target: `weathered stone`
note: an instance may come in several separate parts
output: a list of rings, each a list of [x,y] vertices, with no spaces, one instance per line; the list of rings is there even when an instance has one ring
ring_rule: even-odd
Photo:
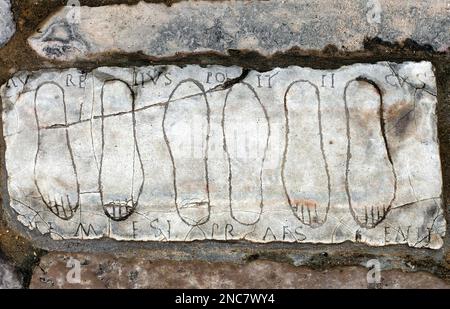
[[[211,288],[217,289],[232,288],[248,288],[252,289],[267,288],[408,288],[450,288],[445,281],[424,272],[408,273],[395,270],[381,270],[379,283],[368,283],[368,269],[363,267],[339,267],[322,271],[313,270],[306,267],[296,267],[288,264],[259,260],[244,264],[224,263],[211,263],[196,261],[150,261],[143,259],[128,259],[98,254],[74,254],[54,253],[42,258],[39,266],[34,269],[30,288],[198,288],[202,289]]]
[[[105,237],[121,240],[167,241],[218,240],[245,240],[253,242],[281,242],[340,243],[348,240],[378,246],[404,243],[414,247],[441,248],[446,228],[441,199],[442,180],[436,128],[436,87],[432,65],[428,62],[398,64],[383,62],[376,64],[358,64],[331,71],[292,67],[261,73],[253,71],[244,76],[238,67],[163,66],[123,68],[99,68],[87,74],[76,69],[19,73],[1,88],[10,204],[22,225],[57,239],[97,239]]]
[[[0,258],[0,289],[18,289],[22,288],[22,283],[21,276],[17,273],[12,265],[7,261],[1,257]]]
[[[0,47],[1,47],[8,42],[15,32],[15,24],[13,19],[13,15],[11,11],[11,7],[10,0],[0,0]]]
[[[289,0],[273,1],[182,1],[169,7],[162,4],[140,2],[136,5],[114,5],[98,7],[66,7],[59,10],[40,27],[41,30],[29,39],[30,45],[43,57],[61,60],[73,60],[79,58],[91,57],[106,52],[141,52],[149,56],[166,57],[182,52],[197,52],[212,51],[226,54],[230,49],[257,51],[264,55],[269,55],[296,47],[306,49],[321,50],[330,44],[344,50],[358,50],[363,48],[364,39],[377,37],[390,42],[412,39],[421,44],[427,44],[440,51],[448,51],[450,39],[450,17],[448,0],[439,0],[429,2],[418,0],[404,2],[385,0],[331,1],[323,0],[305,1]]]

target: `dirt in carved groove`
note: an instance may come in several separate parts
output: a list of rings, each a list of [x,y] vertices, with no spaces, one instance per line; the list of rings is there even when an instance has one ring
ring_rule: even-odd
[[[100,66],[118,66],[122,67],[146,65],[172,64],[182,66],[188,64],[238,66],[248,69],[267,71],[277,67],[285,67],[295,65],[320,69],[333,69],[356,63],[374,63],[380,61],[398,62],[427,60],[432,62],[436,70],[438,93],[438,134],[442,164],[444,205],[450,205],[450,160],[447,155],[450,151],[450,54],[434,52],[429,46],[421,46],[410,40],[395,44],[387,43],[377,39],[368,39],[363,50],[352,52],[343,51],[334,46],[329,46],[321,51],[309,51],[296,48],[268,57],[249,51],[230,50],[228,56],[211,53],[183,54],[167,58],[154,58],[141,54],[103,54],[93,60],[64,63],[42,59],[28,46],[27,39],[52,12],[67,2],[63,0],[38,1],[30,0],[13,1],[13,9],[18,31],[8,44],[0,50],[0,84],[5,83],[16,71],[76,67],[89,71]],[[398,268],[409,271],[428,271],[450,283],[450,266],[448,260],[450,253],[450,238],[447,234],[443,248],[438,251],[409,248],[405,246],[389,246],[382,248],[374,248],[359,244],[322,245],[302,244],[280,244],[258,245],[235,242],[225,243],[212,242],[185,244],[127,244],[106,240],[100,245],[94,241],[82,242],[73,241],[73,251],[109,251],[112,247],[118,255],[127,256],[127,251],[133,250],[135,257],[147,257],[156,256],[161,253],[176,258],[221,261],[267,259],[289,263],[306,265],[314,268],[323,269],[345,265],[360,265],[372,258],[386,260],[386,268]],[[13,261],[20,272],[24,274],[25,286],[29,284],[33,268],[45,251],[33,247],[33,243],[21,236],[5,223],[9,220],[0,207],[0,250]],[[81,5],[97,6],[122,3],[137,4],[139,0],[80,0]],[[1,139],[0,145],[3,191],[6,178],[4,163],[5,142]],[[408,128],[408,115],[400,119],[396,134],[403,134]],[[169,6],[179,0],[157,1],[146,2],[164,3]],[[448,209],[445,209],[447,221],[450,222]],[[224,87],[230,87],[229,83]]]

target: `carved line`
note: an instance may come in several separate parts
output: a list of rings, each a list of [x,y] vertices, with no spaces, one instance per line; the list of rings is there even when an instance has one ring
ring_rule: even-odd
[[[70,220],[74,215],[80,205],[80,187],[78,179],[76,164],[75,163],[69,135],[68,128],[64,128],[65,132],[66,142],[76,182],[77,201],[74,207],[71,206],[69,199],[67,195],[67,200],[69,207],[70,214],[67,214],[66,210],[64,207],[64,203],[61,196],[61,205],[58,205],[56,199],[55,202],[55,206],[51,206],[51,201],[49,196],[49,202],[46,201],[40,189],[36,175],[37,173],[36,168],[40,151],[42,146],[42,140],[41,136],[42,132],[40,128],[38,115],[37,110],[37,98],[39,91],[43,86],[48,85],[52,85],[57,87],[61,91],[65,122],[67,125],[67,114],[65,98],[65,92],[63,88],[56,83],[50,81],[42,83],[38,86],[35,92],[34,101],[34,109],[35,117],[37,128],[37,150],[35,155],[33,172],[34,176],[34,182],[40,196],[43,202],[50,211],[58,217],[63,220]],[[63,215],[60,211],[58,206],[62,208]]]
[[[225,101],[222,112],[222,120],[223,144],[223,149],[226,154],[228,163],[228,169],[229,173],[228,178],[228,185],[229,204],[231,217],[236,221],[244,225],[249,226],[254,225],[260,221],[261,216],[263,209],[264,204],[263,185],[263,171],[266,158],[267,154],[268,146],[271,134],[270,119],[268,115],[267,111],[265,107],[262,103],[255,89],[249,84],[245,82],[240,83],[248,87],[253,94],[257,100],[264,114],[267,123],[268,133],[265,145],[263,157],[261,164],[259,179],[260,183],[260,211],[257,219],[255,222],[249,223],[242,222],[236,218],[233,211],[232,200],[232,176],[231,157],[228,148],[226,140],[225,125],[225,111],[229,95],[234,88],[230,88],[226,94]]]
[[[37,211],[25,203],[19,200],[12,198],[11,200],[25,207],[29,210],[34,213],[34,216],[30,219],[28,219],[30,226],[34,221],[34,223],[37,229],[37,223],[34,218],[38,217],[40,218],[42,223],[46,225],[48,228],[48,233],[50,234],[54,234],[58,236],[62,239],[64,240],[64,237],[60,234],[53,230],[47,221],[41,216],[40,212],[45,212],[45,210],[43,211]],[[25,215],[21,214],[16,210],[14,211],[20,216],[27,218]]]
[[[349,205],[350,211],[357,224],[364,228],[374,228],[384,220],[389,212],[396,197],[397,187],[397,177],[387,140],[385,128],[384,111],[384,107],[382,93],[380,87],[373,81],[365,77],[361,76],[349,81],[348,81],[344,89],[343,97],[345,110],[346,122],[347,148],[347,154],[345,176],[345,189]],[[350,161],[352,156],[351,151],[350,117],[350,114],[347,101],[347,91],[350,84],[356,81],[365,82],[373,86],[378,93],[379,99],[380,129],[384,144],[388,160],[390,164],[392,173],[394,178],[394,188],[392,197],[386,209],[383,204],[383,214],[380,215],[378,208],[377,213],[377,222],[374,221],[375,214],[372,206],[370,215],[372,216],[372,221],[370,225],[366,206],[365,210],[365,222],[361,222],[355,212],[352,206],[352,201],[349,184],[349,177]]]
[[[205,89],[204,89],[203,85],[196,80],[192,79],[186,79],[181,81],[172,91],[166,104],[164,104],[164,113],[162,123],[163,134],[165,143],[166,143],[170,158],[173,167],[172,174],[173,178],[174,196],[175,204],[177,212],[181,220],[188,225],[194,227],[202,225],[208,222],[210,218],[211,207],[210,200],[209,180],[208,167],[208,153],[209,149],[210,127],[210,108]],[[189,222],[181,215],[180,206],[178,203],[178,192],[177,185],[176,166],[175,161],[170,144],[165,128],[165,124],[169,102],[173,102],[172,98],[175,93],[180,86],[189,82],[194,84],[201,90],[201,94],[204,98],[206,106],[207,125],[206,144],[204,158],[205,179],[206,183],[207,202],[208,208],[208,213],[207,217],[203,217],[197,220],[192,220],[196,222],[193,224]],[[188,96],[184,98],[192,97],[193,96]]]
[[[99,160],[98,160],[95,148],[94,142],[94,138],[93,119],[94,110],[95,102],[95,81],[93,77],[92,79],[92,98],[91,113],[91,117],[89,120],[90,127],[91,145],[93,155],[96,166],[98,173],[100,173],[99,164]],[[81,113],[79,123],[81,123]]]
[[[86,119],[79,121],[72,122],[67,124],[57,124],[50,126],[46,126],[40,128],[44,130],[58,129],[61,128],[68,127],[89,121],[94,120],[107,118],[124,115],[132,113],[134,111],[124,111],[116,113],[113,114],[99,115],[91,117],[91,119]],[[195,94],[189,95],[173,100],[169,100],[157,103],[146,105],[135,109],[135,113],[146,110],[151,108],[162,107],[166,107],[169,103],[203,95],[203,93],[197,93]],[[220,91],[224,91],[219,89],[217,90],[212,90],[212,89],[204,92],[205,94]]]
[[[283,186],[288,202],[293,213],[302,223],[309,225],[313,228],[319,227],[324,224],[327,220],[329,210],[330,206],[331,196],[331,183],[329,169],[327,160],[324,148],[323,135],[321,104],[320,96],[318,87],[310,81],[306,80],[298,80],[291,83],[288,87],[285,93],[284,98],[284,108],[286,124],[285,144],[285,148],[283,154],[281,169],[281,175]],[[289,121],[289,111],[287,105],[287,96],[291,88],[298,83],[305,83],[311,85],[315,90],[316,98],[317,96],[318,108],[317,113],[318,117],[318,121],[320,144],[320,148],[322,156],[324,163],[324,167],[327,178],[328,201],[324,220],[321,222],[316,222],[313,226],[311,219],[311,213],[308,207],[309,224],[306,223],[304,216],[304,206],[302,203],[302,218],[300,218],[296,211],[289,194],[286,183],[285,172],[285,168],[287,160],[287,154],[289,146],[289,134],[290,130]],[[315,204],[315,209],[316,217],[318,218],[317,210],[317,206]]]
[[[134,188],[132,188],[131,199],[132,204],[131,209],[126,206],[126,213],[122,215],[122,205],[119,206],[119,214],[117,217],[114,205],[113,205],[113,215],[109,214],[106,208],[104,201],[104,195],[102,181],[102,177],[103,165],[105,142],[104,117],[101,118],[101,131],[102,141],[98,183],[101,201],[103,209],[105,213],[108,217],[114,221],[123,221],[132,215],[138,204],[141,193],[142,193],[145,180],[145,176],[143,164],[138,144],[137,137],[136,129],[135,108],[135,95],[132,89],[127,82],[119,79],[111,79],[105,80],[101,90],[101,115],[104,116],[104,88],[108,82],[118,82],[122,83],[127,87],[130,92],[132,99],[132,108],[131,112],[132,120],[133,133],[133,137],[135,148],[134,150],[137,155],[141,170],[142,174],[142,179],[137,196],[135,201]],[[134,179],[135,171],[133,167],[132,183],[132,187],[134,186]],[[133,155],[133,166],[134,166],[135,157]]]

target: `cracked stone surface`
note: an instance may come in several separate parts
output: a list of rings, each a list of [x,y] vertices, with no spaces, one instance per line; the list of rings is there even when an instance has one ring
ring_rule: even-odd
[[[137,52],[156,57],[167,57],[182,53],[213,51],[226,55],[230,49],[257,51],[264,55],[270,55],[297,47],[307,50],[321,50],[331,43],[340,49],[350,51],[363,49],[364,39],[378,37],[392,43],[411,39],[422,45],[428,45],[439,51],[448,51],[450,39],[450,0],[423,1],[417,0],[403,2],[387,0],[330,1],[324,0],[302,1],[291,0],[273,1],[183,1],[174,4],[170,7],[160,4],[141,2],[135,5],[114,5],[98,7],[64,7],[51,16],[29,40],[31,47],[41,56],[52,59],[67,60],[83,59],[108,52],[132,53]]]
[[[1,257],[0,258],[0,289],[18,289],[22,288],[21,278],[20,277],[16,272],[11,264],[7,261]]]
[[[0,47],[1,47],[6,44],[13,35],[15,32],[15,24],[13,19],[13,15],[11,11],[11,7],[10,0],[0,0]]]
[[[53,253],[42,258],[39,266],[34,269],[30,288],[50,289],[67,288],[209,288],[217,289],[248,288],[258,289],[263,288],[385,288],[441,288],[448,289],[449,285],[440,279],[424,272],[408,273],[396,270],[381,270],[379,283],[367,284],[368,269],[362,266],[346,267],[338,267],[333,269],[320,271],[304,267],[297,267],[287,264],[263,260],[259,260],[243,264],[225,263],[211,263],[196,261],[148,261],[144,259],[131,259],[119,258],[103,254],[75,254]]]
[[[103,67],[87,73],[76,69],[20,72],[1,87],[8,180],[9,204],[7,208],[23,226],[56,239],[98,239],[105,237],[121,240],[149,241],[238,240],[262,243],[273,242],[338,243],[350,240],[378,246],[397,244],[437,249],[442,246],[446,228],[441,199],[442,180],[436,128],[436,83],[432,65],[428,62],[380,63],[374,64],[357,64],[334,70],[316,70],[294,66],[274,69],[268,72],[246,71],[238,67],[160,66],[122,68]]]

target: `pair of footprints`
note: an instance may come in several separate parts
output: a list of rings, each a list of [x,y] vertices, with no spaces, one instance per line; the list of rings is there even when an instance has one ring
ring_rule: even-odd
[[[144,181],[143,166],[136,137],[135,114],[135,102],[134,93],[127,83],[120,80],[111,80],[104,83],[101,92],[101,148],[100,161],[96,162],[99,174],[98,183],[98,190],[105,215],[115,221],[121,221],[126,219],[134,212],[143,189]],[[38,132],[37,149],[34,165],[34,182],[41,199],[48,209],[55,215],[63,220],[71,220],[80,206],[80,183],[69,131],[69,123],[64,89],[55,82],[47,82],[37,88],[34,101],[34,111]],[[95,154],[94,145],[91,145]]]
[[[301,80],[292,83],[287,89],[284,100],[286,127],[286,137],[281,177],[288,203],[296,217],[306,225],[317,227],[326,222],[330,204],[330,176],[324,148],[319,90],[316,86],[308,81]],[[173,170],[174,203],[181,219],[187,224],[193,226],[204,224],[209,220],[211,211],[210,196],[210,183],[208,175],[208,152],[210,133],[210,109],[205,90],[201,84],[194,80],[184,80],[174,89],[165,107],[162,128]],[[228,90],[222,113],[223,142],[228,164],[228,189],[230,212],[234,220],[245,225],[252,225],[259,221],[264,205],[262,178],[270,134],[270,125],[268,115],[255,90],[249,84],[241,83]],[[144,171],[136,136],[135,103],[133,90],[123,81],[115,80],[105,83],[102,89],[101,123],[102,141],[99,175],[99,190],[104,212],[111,220],[120,221],[129,217],[137,207],[144,183]],[[67,113],[63,89],[55,83],[45,83],[38,88],[35,95],[35,113],[38,130],[38,147],[35,160],[35,184],[43,201],[50,211],[61,219],[70,220],[80,206],[80,187],[68,130]],[[394,198],[368,206],[366,202],[352,198],[352,183],[362,184],[362,190],[371,190],[371,174],[352,173],[351,164],[367,165],[384,170],[390,168],[395,179],[395,173],[385,140],[380,136],[383,129],[382,100],[376,85],[366,81],[354,80],[347,84],[344,95],[348,142],[345,187],[352,215],[361,227],[373,228],[382,221],[390,209]],[[259,157],[243,163],[236,156],[236,123],[250,126],[256,124],[259,128],[256,139],[263,142],[257,144]],[[193,134],[197,134],[203,141],[201,158],[188,160],[176,145]],[[351,125],[361,117],[357,105],[361,103],[365,101],[364,107],[369,106],[373,114],[366,118],[366,131]],[[381,148],[374,148],[368,162],[365,145],[374,137],[384,142]],[[181,93],[191,87],[197,88],[202,95],[175,100],[177,91]],[[195,133],[184,129],[190,126],[192,117],[202,115]],[[52,130],[39,129],[56,124],[63,124],[58,129]],[[47,113],[40,106],[41,102],[52,109]],[[384,183],[388,186],[396,181],[388,177]],[[53,93],[53,96],[40,97],[41,93]],[[117,166],[117,157],[120,152],[121,164]],[[65,174],[64,181],[57,177]],[[118,196],[127,188],[129,192]],[[123,127],[132,128],[128,133]],[[121,112],[118,116],[107,117]],[[309,147],[304,146],[307,139]],[[121,93],[119,100],[116,93]],[[242,97],[247,101],[242,104]]]
[[[386,137],[381,91],[375,82],[362,77],[348,81],[343,92],[344,110],[346,125],[346,155],[344,188],[351,215],[359,226],[366,228],[373,228],[383,221],[390,210],[395,199],[397,187],[397,178]],[[329,165],[327,159],[323,134],[323,112],[321,104],[319,88],[308,80],[298,80],[289,85],[284,97],[284,104],[286,125],[285,146],[282,163],[282,182],[288,202],[295,216],[305,224],[314,227],[319,227],[326,222],[330,207],[331,197],[331,183]]]

